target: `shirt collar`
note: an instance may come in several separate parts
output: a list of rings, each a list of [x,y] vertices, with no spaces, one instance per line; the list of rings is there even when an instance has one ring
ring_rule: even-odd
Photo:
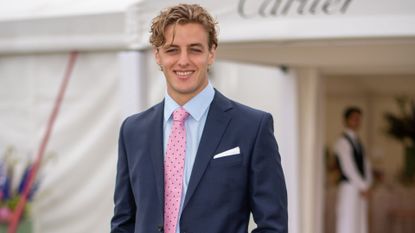
[[[209,82],[207,86],[199,93],[186,103],[183,107],[190,115],[194,120],[199,121],[205,112],[208,108],[214,97],[214,89],[210,82]],[[168,94],[166,90],[164,108],[164,124],[168,121],[172,114],[176,109],[181,106],[175,102]]]
[[[349,128],[346,128],[345,131],[345,133],[355,141],[357,140],[357,136],[356,132]]]

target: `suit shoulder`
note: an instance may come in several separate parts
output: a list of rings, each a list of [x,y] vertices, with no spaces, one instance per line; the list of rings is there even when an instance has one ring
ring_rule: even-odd
[[[248,117],[259,118],[261,119],[266,116],[271,116],[272,118],[271,114],[265,111],[254,108],[238,102],[231,100],[230,100],[232,104],[233,108],[237,114],[243,114],[244,117]]]
[[[163,110],[163,102],[161,102],[143,111],[129,116],[125,119],[124,120],[123,125],[127,127],[130,125],[136,125],[140,123],[141,122],[146,122],[147,120],[157,116],[158,112]]]
[[[219,105],[224,111],[229,113],[238,118],[244,118],[248,120],[256,120],[260,121],[262,119],[267,117],[272,118],[272,116],[270,113],[254,108],[238,102],[228,98],[218,91],[216,91],[214,102],[215,102],[215,105]]]

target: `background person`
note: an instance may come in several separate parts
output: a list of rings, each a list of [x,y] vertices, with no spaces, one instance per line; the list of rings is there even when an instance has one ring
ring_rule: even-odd
[[[372,181],[371,167],[369,161],[365,155],[365,151],[357,133],[361,125],[362,111],[356,107],[350,107],[345,110],[344,115],[345,130],[336,143],[334,149],[340,170],[341,175],[338,192],[337,207],[336,233],[368,233],[368,199],[370,195],[370,188]]]

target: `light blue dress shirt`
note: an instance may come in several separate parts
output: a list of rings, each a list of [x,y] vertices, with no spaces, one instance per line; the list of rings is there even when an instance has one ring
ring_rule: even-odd
[[[209,85],[197,95],[187,102],[183,107],[189,114],[189,115],[185,122],[186,138],[186,148],[185,163],[183,177],[183,188],[179,213],[180,217],[183,208],[183,204],[186,194],[191,174],[197,151],[207,117],[210,105],[214,97],[214,90],[209,81]],[[175,102],[166,92],[164,107],[164,133],[163,137],[164,155],[165,155],[166,148],[172,125],[172,113],[181,106]],[[176,233],[180,233],[179,221],[177,225]]]

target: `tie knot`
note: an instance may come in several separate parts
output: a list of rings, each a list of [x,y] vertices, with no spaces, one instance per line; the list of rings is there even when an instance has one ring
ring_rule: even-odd
[[[187,113],[185,109],[181,107],[180,108],[174,111],[173,114],[173,119],[174,121],[178,121],[182,122],[188,117],[189,113]]]

